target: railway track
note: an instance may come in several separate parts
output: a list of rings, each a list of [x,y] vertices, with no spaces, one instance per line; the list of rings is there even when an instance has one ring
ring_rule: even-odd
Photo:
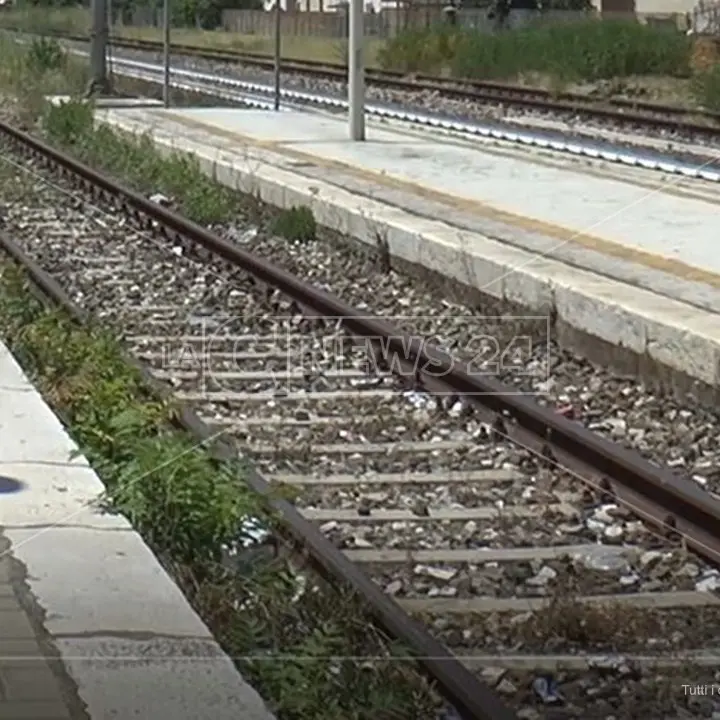
[[[367,115],[383,121],[396,122],[465,139],[476,138],[492,143],[508,144],[534,148],[542,152],[555,152],[658,172],[717,183],[720,179],[715,155],[705,146],[681,143],[669,147],[655,139],[649,139],[639,142],[640,147],[626,135],[623,140],[569,135],[563,132],[526,129],[490,122],[461,121],[447,116],[368,103],[365,108]],[[203,104],[210,98],[242,106],[267,110],[274,108],[274,86],[220,74],[212,74],[174,67],[170,79],[171,88],[202,99]],[[281,91],[283,107],[297,110],[310,108],[337,113],[347,112],[347,102],[330,95],[289,89]],[[116,57],[112,60],[115,75],[153,85],[162,84],[164,76],[162,64]],[[87,52],[70,47],[69,52],[79,57],[87,57]],[[654,147],[643,147],[646,141]]]
[[[494,334],[439,313],[427,318],[398,318],[401,330],[370,314],[373,308],[352,307],[242,249],[242,232],[235,245],[190,223],[158,204],[136,195],[6,125],[0,125],[3,156],[23,162],[36,174],[33,203],[11,203],[5,210],[5,228],[23,253],[57,279],[71,299],[121,334],[130,352],[210,427],[226,431],[269,483],[293,489],[295,509],[398,607],[416,618],[461,661],[440,663],[440,686],[465,716],[502,718],[506,702],[529,720],[562,708],[562,717],[635,717],[647,712],[660,686],[682,702],[681,681],[699,683],[720,665],[707,629],[720,620],[713,565],[720,559],[720,503],[692,482],[596,435],[522,394],[522,377],[545,371],[539,326],[522,327],[503,368],[494,367]],[[452,357],[425,339],[434,335],[447,347],[459,332],[464,339]],[[469,676],[492,685],[491,696]],[[83,201],[67,202],[68,194],[79,192]]]
[[[720,113],[702,109],[687,110],[681,107],[625,98],[592,96],[567,92],[554,92],[543,89],[491,81],[460,79],[366,68],[366,80],[372,86],[403,91],[437,93],[442,97],[488,105],[500,105],[525,110],[596,121],[648,131],[676,133],[704,140],[717,140],[720,132]],[[173,44],[172,53],[214,62],[238,64],[270,70],[275,66],[271,55],[244,51],[213,49],[182,44]],[[344,64],[302,60],[283,60],[283,72],[345,83],[348,69]],[[110,41],[114,47],[157,53],[162,53],[162,42],[113,36]],[[88,42],[87,36],[56,33],[56,37],[76,42]]]

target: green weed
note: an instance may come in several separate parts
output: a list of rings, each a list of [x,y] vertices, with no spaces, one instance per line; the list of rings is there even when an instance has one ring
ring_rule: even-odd
[[[71,101],[58,106],[52,105],[47,105],[44,121],[44,129],[51,140],[60,141],[68,145],[74,145],[82,142],[92,132],[94,123],[92,105],[86,102],[78,101]]]
[[[105,125],[94,129],[91,107],[84,102],[69,102],[62,105],[47,107],[44,119],[44,129],[49,139],[85,162],[118,176],[138,190],[164,193],[175,200],[184,214],[198,223],[207,224],[229,221],[242,212],[242,205],[237,194],[213,181],[203,173],[196,157],[186,154],[175,154],[166,159],[158,153],[149,137],[131,140],[116,133]]]
[[[411,30],[399,34],[387,42],[378,52],[377,56],[379,65],[384,69],[397,70],[409,73],[415,72],[434,73],[441,73],[450,66],[455,56],[457,41],[463,37],[462,31],[452,28],[442,27],[438,29]]]
[[[27,47],[21,46],[5,36],[0,36],[0,94],[7,98],[4,102],[12,102],[21,122],[26,125],[33,125],[41,116],[44,111],[46,95],[77,95],[83,92],[87,85],[88,75],[87,64],[70,57],[55,54],[52,43],[34,43]]]
[[[306,242],[310,242],[316,239],[317,231],[317,224],[311,209],[306,206],[300,206],[281,211],[279,213],[273,222],[272,229],[274,233],[293,241]]]
[[[720,111],[720,64],[717,64],[704,71],[697,73],[693,80],[693,93],[700,105],[710,110]]]
[[[26,61],[31,71],[42,73],[49,71],[62,70],[66,66],[67,56],[57,40],[43,37],[32,41],[26,56]]]

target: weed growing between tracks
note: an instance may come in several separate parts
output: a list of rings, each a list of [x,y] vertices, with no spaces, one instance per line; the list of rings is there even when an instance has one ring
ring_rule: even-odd
[[[317,233],[317,224],[314,216],[311,210],[306,206],[294,207],[282,211],[278,214],[273,223],[272,228],[275,234],[285,237],[290,240],[301,242],[310,242],[316,239]]]
[[[64,53],[58,43],[52,40],[36,41],[25,47],[21,46],[4,36],[0,35],[0,92],[7,100],[0,98],[0,108],[8,102],[4,109],[12,112],[25,127],[32,126],[42,114],[45,104],[45,96],[55,94],[77,95],[86,88],[89,74],[85,63],[81,63]],[[8,100],[13,102],[10,108]]]
[[[49,141],[69,151],[81,161],[107,171],[140,190],[166,193],[177,202],[182,213],[201,224],[228,222],[239,215],[243,216],[245,212],[238,195],[214,182],[203,174],[196,159],[189,155],[176,155],[169,158],[161,157],[148,137],[133,141],[122,137],[105,126],[94,128],[92,107],[84,103],[71,102],[60,106],[47,107],[44,120],[44,128]]]
[[[196,222],[207,225],[229,223],[239,220],[246,220],[256,224],[265,223],[267,219],[259,202],[231,190],[204,174],[196,158],[187,154],[177,154],[167,157],[160,154],[149,137],[133,138],[117,133],[107,126],[93,126],[93,108],[86,103],[70,102],[60,106],[47,107],[43,125],[48,140],[89,165],[103,169],[142,192],[161,192],[170,196],[180,212]],[[274,210],[267,228],[274,234],[285,237],[291,241],[308,242],[316,238],[318,230],[317,223],[310,208],[301,206],[285,210]]]
[[[392,657],[404,651],[375,629],[356,600],[347,592],[333,589],[310,573],[300,573],[283,557],[256,549],[231,555],[222,548],[237,547],[249,536],[242,530],[244,518],[255,517],[271,528],[274,520],[242,481],[243,469],[239,464],[216,462],[193,438],[172,426],[173,406],[150,397],[139,374],[125,362],[117,343],[107,333],[74,325],[63,313],[46,310],[29,291],[21,271],[8,263],[0,265],[0,335],[69,429],[81,449],[106,485],[108,508],[126,515],[177,579],[184,591],[225,649],[282,720],[419,720],[435,717],[437,700],[411,664]]]

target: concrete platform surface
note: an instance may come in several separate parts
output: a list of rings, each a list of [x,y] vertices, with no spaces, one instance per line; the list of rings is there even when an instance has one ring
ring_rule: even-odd
[[[553,311],[562,325],[714,387],[720,380],[720,257],[713,248],[720,190],[715,184],[673,176],[661,181],[656,173],[521,148],[507,148],[370,123],[367,143],[350,143],[345,118],[317,113],[276,113],[257,110],[197,108],[97,110],[97,119],[131,133],[150,133],[163,152],[188,151],[197,156],[204,171],[226,184],[257,195],[277,207],[310,204],[319,222],[374,246],[385,240],[392,254],[532,311]]]
[[[103,514],[96,505],[105,488],[83,457],[68,459],[76,446],[4,346],[0,344],[0,720],[59,720],[69,718],[159,718],[225,720],[274,720],[257,693],[246,683],[156,559],[124,517]]]
[[[714,225],[720,218],[720,209],[714,202],[676,195],[673,181],[659,181],[650,174],[642,185],[587,175],[587,166],[559,168],[535,162],[531,153],[509,155],[491,151],[490,147],[432,138],[425,132],[413,135],[385,129],[371,129],[368,142],[359,144],[347,141],[347,125],[336,116],[294,112],[291,120],[273,112],[204,108],[168,111],[168,117],[195,121],[246,140],[280,150],[292,150],[308,154],[316,163],[325,160],[360,169],[456,199],[478,203],[477,211],[482,211],[482,203],[513,218],[531,219],[567,230],[579,236],[596,234],[605,241],[666,257],[720,273],[720,255],[713,251]],[[708,198],[720,201],[720,189],[712,187]]]

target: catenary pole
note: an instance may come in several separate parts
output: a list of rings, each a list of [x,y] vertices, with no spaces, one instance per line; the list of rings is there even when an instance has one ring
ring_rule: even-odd
[[[163,0],[163,91],[162,95],[164,108],[168,108],[170,104],[170,15],[169,0]]]
[[[363,0],[350,0],[349,13],[348,74],[349,128],[351,141],[365,141],[365,110],[364,47],[364,15]]]
[[[90,56],[90,85],[88,89],[89,94],[106,94],[110,91],[107,72],[108,23],[107,0],[92,0],[91,10],[92,20]]]

